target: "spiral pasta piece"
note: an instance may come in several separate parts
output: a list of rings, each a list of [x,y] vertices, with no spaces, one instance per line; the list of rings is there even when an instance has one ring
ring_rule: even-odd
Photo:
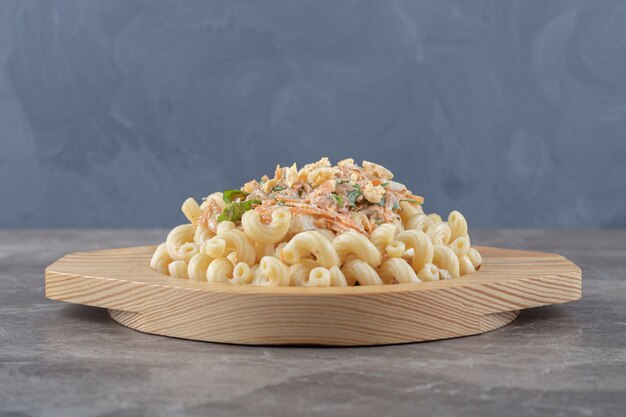
[[[328,240],[328,241],[332,243],[336,236],[331,230],[327,229],[314,229],[319,233],[320,233],[325,236]]]
[[[164,275],[169,275],[169,271],[168,266],[172,261],[167,251],[165,243],[161,243],[157,248],[153,254],[150,263],[150,267],[155,270]]]
[[[278,208],[272,212],[272,220],[270,224],[266,224],[261,221],[260,214],[255,210],[250,210],[244,213],[242,217],[242,225],[244,233],[252,240],[263,244],[273,244],[283,239],[288,232],[292,217],[290,211],[285,208]]]
[[[303,287],[308,279],[310,272],[315,268],[320,266],[316,261],[309,259],[304,259],[290,266],[289,267],[290,286],[294,286]]]
[[[254,276],[254,272],[249,265],[244,262],[239,262],[234,266],[232,274],[232,279],[229,280],[233,284],[249,284],[252,280]]]
[[[305,284],[305,286],[310,287],[329,287],[331,284],[331,278],[329,270],[323,267],[316,267],[310,271],[308,279]]]
[[[366,262],[371,266],[375,268],[379,266],[382,261],[382,257],[381,253],[372,242],[363,235],[354,231],[348,231],[339,235],[333,240],[332,245],[337,254],[340,264],[349,255],[354,254],[360,259]]]
[[[451,230],[451,236],[450,240],[453,241],[458,238],[462,237],[466,237],[468,233],[468,229],[467,222],[464,216],[458,211],[454,210],[449,214],[448,219],[448,224]]]
[[[264,256],[259,263],[260,278],[257,282],[257,285],[264,286],[288,286],[290,281],[289,274],[289,267],[277,258],[269,256]]]
[[[361,285],[382,285],[383,282],[374,268],[373,268],[367,263],[359,259],[351,259],[342,266],[341,271],[344,275],[348,283],[353,282],[357,282]]]
[[[282,251],[282,257],[285,262],[291,265],[298,262],[308,254],[312,254],[320,265],[328,269],[334,265],[339,265],[339,259],[333,247],[326,237],[317,231],[307,231],[296,234],[287,244]]]
[[[450,228],[447,224],[442,222],[434,223],[426,230],[427,237],[428,236],[434,245],[448,245],[450,241],[451,236],[451,232]]]
[[[452,277],[456,277],[460,276],[459,267],[459,260],[457,256],[452,249],[447,246],[443,245],[433,245],[433,259],[432,263],[441,269],[445,269],[450,273]]]
[[[264,244],[257,242],[254,243],[254,244],[256,256],[256,261],[259,262],[262,257],[265,256],[275,256],[277,257],[275,248],[273,244]]]
[[[479,251],[474,248],[470,248],[467,254],[475,269],[475,271],[479,269],[482,263],[482,257],[479,252]]]
[[[187,261],[199,251],[199,246],[194,241],[194,235],[195,233],[194,226],[190,224],[186,224],[175,227],[168,235],[166,241],[166,247],[168,254],[172,260],[182,260]]]
[[[440,215],[439,215],[436,213],[431,213],[427,215],[432,221],[434,223],[442,223],[443,221],[443,220]]]
[[[233,251],[237,254],[237,260],[240,262],[244,262],[250,266],[255,263],[256,253],[253,244],[245,234],[239,230],[235,229],[219,234],[209,240],[205,245],[206,253],[213,258],[224,257],[230,252]]]
[[[405,229],[408,230],[415,229],[424,231],[428,229],[433,223],[432,219],[424,213],[417,213],[409,218],[405,223]]]
[[[412,249],[413,253],[411,261],[411,265],[414,271],[419,271],[428,263],[432,262],[433,256],[433,246],[431,240],[423,231],[417,230],[406,230],[397,236],[397,239],[405,244],[408,249]]]
[[[334,266],[329,269],[331,284],[331,286],[336,287],[344,287],[348,286],[347,280],[346,279],[344,275],[338,266]]]
[[[458,256],[459,264],[459,272],[461,276],[463,275],[467,275],[471,274],[475,272],[475,269],[468,255],[466,254],[464,255]]]
[[[470,249],[470,245],[469,240],[465,237],[458,237],[449,245],[451,249],[455,252],[456,255],[460,257],[466,255]]]
[[[209,265],[213,259],[205,253],[199,252],[191,258],[189,262],[187,267],[188,273],[188,278],[193,281],[206,281],[207,270]]]
[[[227,231],[236,229],[236,225],[233,222],[229,221],[224,221],[217,224],[217,235],[227,232]]]
[[[400,209],[399,213],[402,220],[405,224],[413,216],[423,213],[423,210],[420,204],[412,204],[407,201],[402,201],[398,204],[400,205]]]
[[[422,281],[435,281],[440,280],[440,272],[438,267],[432,263],[428,263],[417,273],[417,277]]]
[[[190,223],[195,225],[198,219],[203,213],[203,211],[198,204],[195,199],[191,198],[187,198],[183,203],[181,207],[181,210]]]
[[[187,263],[182,260],[177,260],[172,262],[168,266],[168,271],[170,276],[174,277],[188,279]]]
[[[412,267],[408,263],[401,259],[397,258],[390,258],[382,264],[378,270],[378,274],[384,283],[390,283],[394,282],[401,283],[417,283],[421,282]]]
[[[383,224],[378,227],[371,233],[370,238],[371,243],[377,248],[380,253],[384,252],[387,245],[393,241],[396,233],[396,229],[395,225],[391,224]]]
[[[206,275],[206,278],[209,283],[230,283],[233,274],[234,266],[231,261],[225,258],[221,257],[215,259],[209,264]]]
[[[389,258],[401,258],[405,251],[406,245],[401,241],[393,241],[386,245],[385,252]]]
[[[206,225],[197,225],[194,233],[194,237],[193,241],[198,245],[201,246],[205,244],[209,239],[215,236],[215,232],[214,234]]]

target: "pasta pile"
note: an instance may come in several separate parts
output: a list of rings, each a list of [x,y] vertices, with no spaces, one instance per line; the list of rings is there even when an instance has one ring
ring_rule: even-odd
[[[460,212],[452,211],[445,221],[437,214],[425,214],[422,209],[423,198],[412,194],[405,186],[392,180],[393,174],[382,166],[366,161],[360,166],[351,159],[345,159],[333,167],[327,157],[298,170],[295,164],[290,167],[277,167],[273,177],[263,176],[260,181],[250,181],[239,190],[228,190],[211,194],[200,205],[191,197],[182,204],[182,211],[190,222],[173,229],[155,251],[150,264],[151,268],[165,275],[197,281],[264,286],[337,287],[422,282],[453,278],[473,273],[480,267],[482,260],[480,253],[470,246],[467,222]]]

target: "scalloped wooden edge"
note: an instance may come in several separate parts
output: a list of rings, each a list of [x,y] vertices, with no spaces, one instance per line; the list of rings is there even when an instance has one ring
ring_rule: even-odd
[[[156,246],[143,246],[68,254],[45,269],[45,294],[50,299],[92,306],[108,308],[111,318],[124,325],[143,332],[188,339],[238,344],[377,345],[425,341],[477,334],[496,329],[513,321],[521,309],[578,300],[581,296],[581,269],[561,255],[478,246],[483,258],[483,266],[475,274],[450,280],[423,283],[343,288],[272,288],[198,282],[164,276],[150,269],[149,260]]]

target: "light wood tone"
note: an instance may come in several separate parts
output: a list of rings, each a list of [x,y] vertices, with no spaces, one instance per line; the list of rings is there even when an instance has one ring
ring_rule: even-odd
[[[511,323],[521,309],[576,300],[581,297],[581,269],[560,255],[485,247],[480,248],[484,263],[478,273],[457,279],[424,283],[344,288],[272,288],[196,282],[163,276],[149,268],[149,261],[155,246],[145,246],[69,254],[49,266],[45,273],[45,292],[49,299],[107,308],[112,318],[125,326],[148,333],[198,340],[243,344],[377,345],[440,339],[482,333]]]

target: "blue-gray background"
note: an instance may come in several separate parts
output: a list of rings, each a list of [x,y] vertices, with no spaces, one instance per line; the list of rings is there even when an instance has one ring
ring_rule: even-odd
[[[426,198],[426,210],[445,212],[458,207],[474,226],[626,227],[626,1],[268,1],[58,0],[52,1],[0,0],[0,227],[58,227],[171,226],[183,220],[179,210],[182,199],[236,186],[273,169],[275,164],[304,163],[326,155],[335,160],[348,156],[380,162],[395,171],[397,179]]]

